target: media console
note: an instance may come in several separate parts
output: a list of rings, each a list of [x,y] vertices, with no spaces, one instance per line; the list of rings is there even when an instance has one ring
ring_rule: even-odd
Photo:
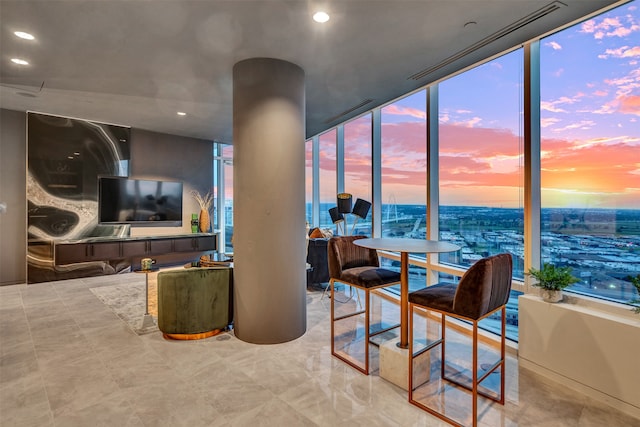
[[[148,257],[158,258],[157,265],[168,265],[190,260],[200,253],[215,251],[217,247],[217,234],[201,233],[198,234],[176,235],[151,237],[99,238],[93,238],[70,241],[55,242],[54,253],[54,265],[61,265],[93,261],[106,261],[118,259],[131,259],[132,264],[139,262],[139,258]]]

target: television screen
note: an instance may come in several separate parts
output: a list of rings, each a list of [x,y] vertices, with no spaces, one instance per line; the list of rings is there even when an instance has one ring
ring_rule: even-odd
[[[180,182],[132,179],[124,177],[99,177],[99,222],[107,224],[158,225],[182,226],[182,200],[183,184]]]

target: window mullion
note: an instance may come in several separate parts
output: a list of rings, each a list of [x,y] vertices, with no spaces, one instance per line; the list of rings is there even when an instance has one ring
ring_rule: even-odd
[[[524,174],[524,272],[528,271],[530,267],[540,268],[540,215],[541,207],[540,150],[541,146],[540,117],[540,57],[539,42],[535,41],[524,46]],[[525,274],[525,291],[530,292],[530,277]]]

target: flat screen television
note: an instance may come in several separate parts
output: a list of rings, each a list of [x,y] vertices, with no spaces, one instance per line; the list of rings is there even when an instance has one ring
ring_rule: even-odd
[[[134,226],[182,226],[182,210],[183,182],[134,179],[123,177],[100,176],[98,180],[98,198],[99,224],[130,224]]]

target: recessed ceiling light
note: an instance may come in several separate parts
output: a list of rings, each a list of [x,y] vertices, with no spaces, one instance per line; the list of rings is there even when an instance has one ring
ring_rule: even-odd
[[[34,40],[35,38],[34,36],[28,33],[20,31],[15,31],[14,34],[15,35],[20,38],[28,40]]]
[[[177,115],[182,116],[186,116],[186,113],[184,112],[179,111],[178,110]]]
[[[313,16],[314,21],[318,22],[319,23],[323,23],[327,22],[330,18],[330,17],[326,12],[320,11],[318,12],[316,12]]]
[[[29,63],[25,60],[17,58],[12,58],[11,61],[16,64],[21,65],[29,65]]]

